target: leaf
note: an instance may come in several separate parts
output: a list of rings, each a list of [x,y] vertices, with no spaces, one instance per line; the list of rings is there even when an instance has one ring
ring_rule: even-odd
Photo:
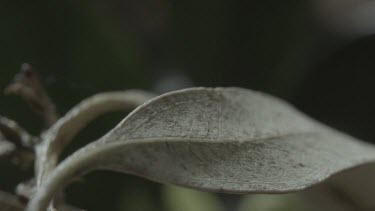
[[[361,210],[375,210],[375,202],[374,198],[375,194],[375,182],[374,178],[375,174],[375,167],[374,163],[370,163],[372,164],[362,165],[350,171],[341,172],[333,179],[328,180],[330,189],[335,192],[339,192],[343,194],[343,200],[349,201],[349,197],[355,205],[364,209]]]
[[[30,202],[28,211],[44,211],[56,191],[61,190],[74,177],[95,169],[107,169],[136,175],[160,182],[218,192],[243,193],[283,193],[301,190],[318,183],[340,171],[375,160],[375,147],[316,122],[281,100],[261,93],[239,88],[191,88],[160,96],[139,107],[130,114],[115,128],[99,140],[81,149],[65,160],[55,169]]]
[[[374,179],[375,171],[375,166],[373,162],[368,164],[359,166],[349,171],[344,171],[339,173],[333,177],[326,180],[323,184],[310,188],[306,191],[299,193],[306,199],[305,202],[307,203],[315,210],[344,211],[371,210],[375,210],[375,202],[373,197],[375,194],[375,183]]]
[[[282,195],[253,195],[247,196],[241,201],[239,211],[305,211],[309,210],[312,211],[312,209],[308,209],[299,195],[293,194],[286,194]]]
[[[175,210],[182,211],[223,211],[223,205],[218,197],[211,193],[199,191],[194,190],[170,185],[166,185],[163,189],[163,197],[166,208],[166,210],[171,211],[177,211]]]
[[[375,5],[372,1],[360,0],[344,0],[340,1],[330,0],[319,0],[314,2],[317,14],[320,20],[323,21],[323,24],[332,29],[336,33],[343,33],[343,34],[351,37],[356,36],[360,37],[364,36],[373,35],[374,31],[375,22],[372,16],[375,10]]]

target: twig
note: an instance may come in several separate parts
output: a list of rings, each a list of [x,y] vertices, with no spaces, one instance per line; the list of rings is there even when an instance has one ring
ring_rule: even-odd
[[[2,116],[0,116],[0,131],[6,139],[14,143],[17,147],[22,148],[28,148],[32,149],[33,147],[39,140],[38,138],[33,136],[15,122],[15,121]]]
[[[9,86],[5,88],[4,93],[7,94],[17,95],[21,97],[31,106],[32,110],[42,117],[47,128],[57,121],[59,115],[56,110],[56,108],[54,104],[49,97],[46,91],[42,85],[39,77],[30,64],[26,63],[22,64],[20,72],[16,75],[13,82]]]
[[[5,90],[5,94],[13,94],[22,97],[31,107],[36,113],[42,117],[48,129],[39,137],[34,137],[28,133],[14,121],[0,116],[0,141],[3,140],[0,144],[5,146],[0,148],[6,150],[3,154],[10,152],[23,155],[23,150],[30,152],[35,153],[35,175],[36,180],[32,179],[25,183],[21,183],[17,186],[16,191],[19,197],[17,200],[23,202],[19,199],[29,200],[32,195],[42,182],[56,166],[60,154],[64,148],[80,130],[96,117],[107,112],[118,110],[127,110],[132,109],[142,104],[153,97],[151,94],[140,91],[135,91],[113,92],[98,94],[85,100],[69,112],[62,118],[58,120],[58,116],[55,106],[49,98],[38,77],[29,64],[22,64],[20,73],[16,75],[13,83],[8,86]],[[59,210],[80,210],[71,206],[64,204],[63,196],[57,198]],[[9,208],[3,208],[1,202],[2,198],[0,194],[0,210],[5,210]],[[7,196],[17,197],[9,194]]]
[[[0,140],[0,157],[4,158],[5,157],[9,159],[14,163],[24,169],[28,168],[34,160],[34,148],[33,146],[37,143],[39,139],[31,135],[14,121],[4,117],[0,116],[0,135],[1,133]]]
[[[86,126],[91,121],[97,117],[107,112],[119,110],[130,110],[144,103],[153,97],[153,95],[142,91],[130,90],[129,91],[117,92],[112,92],[97,94],[83,101],[72,109],[49,129],[42,136],[42,143],[38,145],[37,152],[36,169],[35,169],[37,180],[37,186],[40,186],[42,182],[55,167],[57,163],[60,154],[64,148],[80,130]]]
[[[6,192],[0,191],[0,210],[3,211],[23,211],[25,208],[25,203],[16,196]],[[79,209],[79,208],[66,204],[62,204],[58,206],[58,210],[61,211],[83,211],[83,209]]]
[[[16,186],[16,190],[15,191],[18,197],[22,198],[23,200],[28,201],[33,195],[35,191],[35,178],[33,178],[25,182],[20,183]]]
[[[7,158],[13,154],[16,149],[16,146],[12,143],[6,140],[4,136],[0,133],[0,159]]]

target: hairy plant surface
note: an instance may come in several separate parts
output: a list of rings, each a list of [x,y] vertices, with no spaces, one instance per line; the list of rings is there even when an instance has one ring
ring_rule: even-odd
[[[219,192],[242,193],[281,193],[301,190],[318,183],[340,171],[375,160],[375,147],[327,127],[309,118],[281,100],[261,93],[239,88],[191,88],[185,90],[173,92],[154,98],[132,112],[116,127],[100,139],[81,149],[61,163],[49,176],[37,191],[29,206],[28,210],[44,210],[56,192],[62,189],[71,179],[94,169],[107,169],[141,176],[160,182]]]
[[[8,89],[24,98],[45,121],[46,128],[39,137],[34,137],[12,120],[0,116],[0,159],[15,158],[24,165],[35,162],[35,178],[18,185],[16,193],[22,200],[8,193],[0,194],[0,207],[23,209],[27,200],[27,211],[61,210],[78,210],[64,202],[63,191],[66,186],[75,179],[93,170],[100,169],[116,171],[139,176],[158,182],[214,192],[222,192],[246,194],[253,193],[286,193],[300,191],[327,180],[328,182],[307,192],[306,196],[322,201],[327,200],[336,207],[325,207],[326,210],[375,210],[375,205],[372,198],[375,191],[374,183],[370,180],[374,172],[373,165],[366,165],[375,161],[375,146],[364,142],[322,124],[305,115],[283,100],[262,93],[241,88],[191,88],[169,93],[156,97],[152,94],[137,90],[100,93],[81,102],[64,116],[59,118],[54,106],[36,77],[30,70],[31,66],[23,65],[24,70],[15,82]],[[82,128],[95,118],[107,112],[118,110],[134,110],[128,116],[104,136],[82,148],[58,164],[59,157],[64,148]],[[332,175],[358,166],[355,170],[346,171],[331,179]],[[284,198],[273,198],[277,203]]]

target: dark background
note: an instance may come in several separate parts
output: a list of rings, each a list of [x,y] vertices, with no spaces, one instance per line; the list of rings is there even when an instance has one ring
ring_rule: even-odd
[[[366,14],[373,8],[364,4],[368,1],[336,0],[294,1],[228,1],[220,0],[210,1],[184,0],[178,1],[156,0],[66,1],[20,1],[0,0],[0,87],[6,87],[23,62],[29,62],[38,70],[49,93],[58,106],[59,113],[64,113],[84,98],[101,91],[139,88],[160,93],[189,86],[237,86],[264,91],[288,100],[309,115],[334,127],[370,142],[374,140],[375,108],[374,92],[375,86],[375,37],[371,35],[375,27],[375,17]],[[160,185],[139,178],[108,172],[95,172],[85,177],[84,181],[76,183],[68,189],[68,199],[71,203],[90,210],[114,210],[118,209],[127,210],[161,210],[163,206],[160,194]],[[16,120],[34,134],[39,134],[43,124],[20,98],[0,95],[0,113]],[[119,112],[101,117],[80,133],[71,146],[66,150],[65,155],[101,136],[127,114]],[[20,170],[11,164],[1,161],[0,189],[12,191],[17,183],[30,178],[33,172]],[[359,3],[363,10],[358,10]]]

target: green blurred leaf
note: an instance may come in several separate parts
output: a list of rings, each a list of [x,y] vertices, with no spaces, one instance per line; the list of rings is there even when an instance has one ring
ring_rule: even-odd
[[[163,198],[165,205],[167,211],[224,211],[223,206],[218,199],[215,194],[206,192],[198,191],[190,189],[169,185],[163,189]]]
[[[303,205],[303,203],[301,199],[295,194],[288,194],[286,195],[255,195],[244,197],[240,205],[239,211],[305,211],[306,209]]]

